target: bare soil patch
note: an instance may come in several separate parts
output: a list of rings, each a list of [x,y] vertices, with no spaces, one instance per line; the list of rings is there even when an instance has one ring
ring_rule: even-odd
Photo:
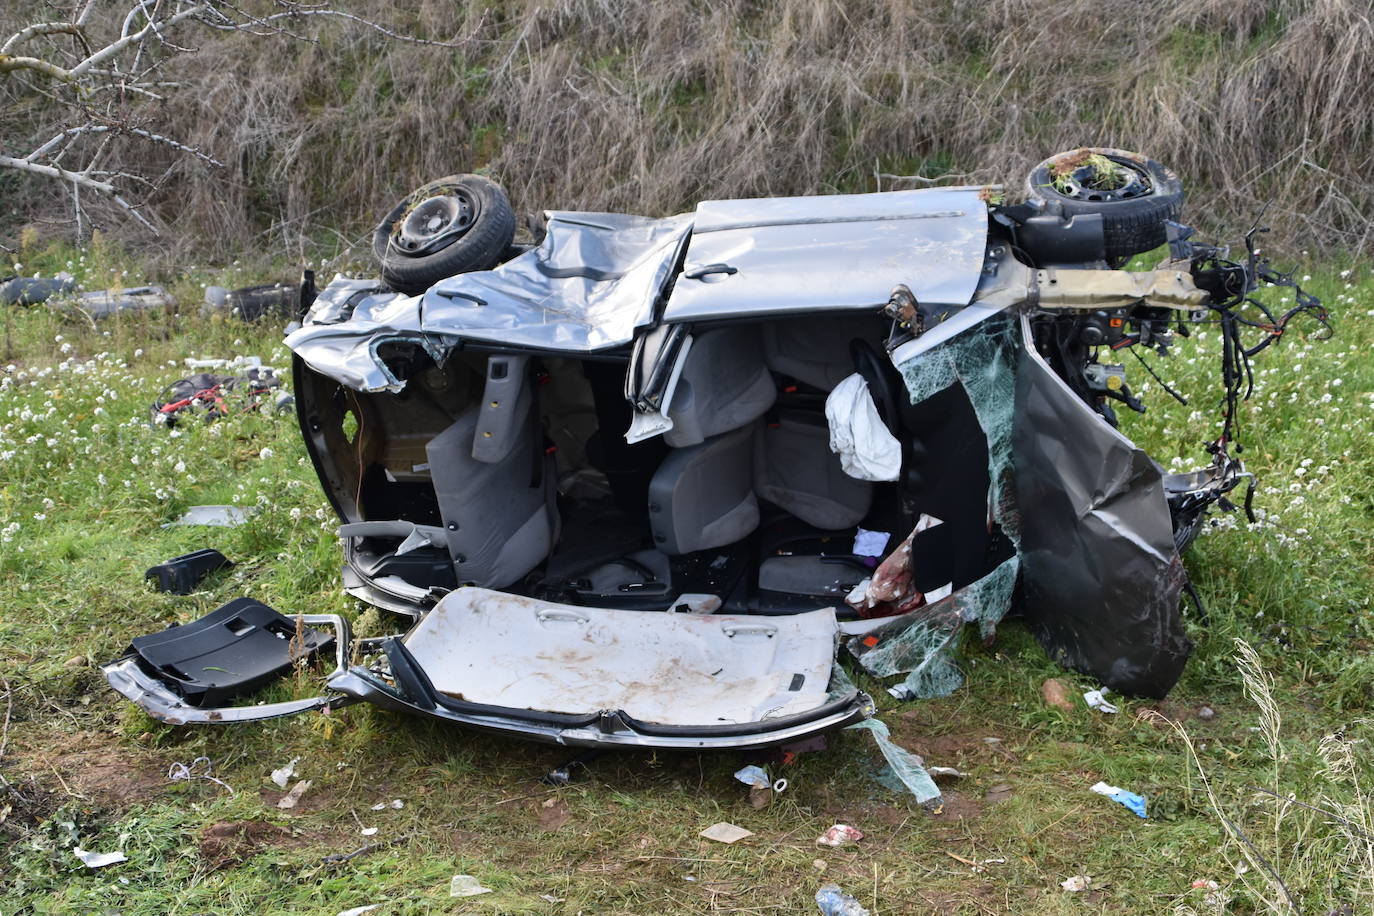
[[[202,858],[212,871],[238,865],[265,848],[297,848],[308,844],[308,839],[296,835],[288,828],[262,821],[251,820],[247,821],[216,822],[201,830],[198,847]]]

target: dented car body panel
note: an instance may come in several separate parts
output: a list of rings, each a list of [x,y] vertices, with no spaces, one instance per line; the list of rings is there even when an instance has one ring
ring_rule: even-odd
[[[325,703],[363,701],[472,728],[582,747],[743,748],[782,744],[867,719],[874,705],[837,664],[840,648],[899,698],[948,694],[962,679],[952,652],[968,623],[989,637],[1006,614],[1020,610],[1053,658],[1121,692],[1160,697],[1175,683],[1191,648],[1180,617],[1182,531],[1235,484],[1237,462],[1173,478],[1117,430],[1109,400],[1137,407],[1117,368],[1095,357],[1142,341],[1163,348],[1172,325],[1210,301],[1181,260],[1136,274],[1095,263],[1024,263],[986,188],[703,203],[692,213],[664,219],[550,211],[542,240],[493,268],[456,274],[411,297],[369,281],[335,280],[291,336],[298,412],[307,449],[340,522],[347,592],[408,619],[406,632],[372,643],[363,660],[328,675]],[[253,718],[251,711],[184,715],[148,667],[125,659],[105,668],[116,689],[159,716],[209,722]]]
[[[1023,524],[1019,549],[1022,572],[1021,608],[1051,657],[1070,668],[1091,674],[1112,690],[1129,695],[1161,697],[1174,685],[1192,648],[1178,611],[1185,574],[1176,545],[1161,467],[1122,434],[1105,423],[1078,399],[1032,347],[1023,346],[1018,357],[1016,392],[1018,422],[1013,437],[1016,496],[1023,519],[1035,519],[1035,524]],[[1025,316],[1020,323],[1025,340],[1031,336]],[[1063,435],[1045,436],[1044,429],[1062,430]]]
[[[676,282],[662,317],[667,323],[764,316],[788,317],[811,311],[874,310],[883,307],[896,284],[906,284],[920,302],[934,306],[959,307],[968,303],[981,275],[987,239],[987,208],[976,187],[758,200],[701,202],[693,215],[692,232],[681,278]]]

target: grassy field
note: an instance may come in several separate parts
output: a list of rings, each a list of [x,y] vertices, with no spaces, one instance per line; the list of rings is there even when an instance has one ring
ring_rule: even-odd
[[[1019,623],[1007,623],[990,646],[966,640],[967,685],[948,699],[896,703],[871,682],[896,739],[931,763],[966,771],[934,812],[876,782],[879,757],[864,733],[831,735],[828,750],[770,766],[792,784],[768,809],[754,810],[730,774],[747,759],[732,754],[605,756],[559,790],[538,781],[570,753],[448,729],[363,706],[260,725],[191,729],[159,725],[113,694],[92,665],[118,656],[131,637],[198,616],[245,593],[285,611],[360,613],[340,589],[334,523],[298,438],[294,415],[243,414],[212,425],[149,426],[148,406],[188,358],[258,354],[271,366],[287,363],[277,328],[199,317],[193,304],[176,317],[129,316],[99,324],[40,308],[5,310],[0,362],[0,913],[333,913],[378,903],[375,913],[813,913],[816,887],[834,880],[875,913],[1366,913],[1374,910],[1374,810],[1370,804],[1374,549],[1374,464],[1367,431],[1374,418],[1374,279],[1368,266],[1325,261],[1304,268],[1336,319],[1337,336],[1320,342],[1300,326],[1258,361],[1257,392],[1243,409],[1247,464],[1259,477],[1259,523],[1221,514],[1186,559],[1211,616],[1190,624],[1197,648],[1180,685],[1164,703],[1123,700],[1119,715],[1046,706],[1039,685],[1059,675],[1082,690],[1096,685],[1057,669]],[[1218,338],[1206,328],[1156,367],[1192,399],[1184,407],[1132,374],[1151,412],[1126,418],[1127,430],[1171,468],[1200,463],[1216,419]],[[77,251],[33,241],[15,257],[25,272],[70,268],[89,288],[146,280],[135,261],[104,244]],[[204,545],[219,548],[238,564],[186,598],[155,593],[142,581],[145,568]],[[252,522],[236,529],[160,528],[193,503],[256,506]],[[162,276],[184,304],[199,302],[202,284],[244,285],[262,274],[239,266]],[[291,759],[313,788],[288,812],[268,774]],[[1100,779],[1148,796],[1147,821],[1087,790]],[[822,850],[813,839],[836,821],[865,831],[858,846]],[[697,837],[717,820],[743,825],[756,835],[731,847]],[[124,852],[130,861],[95,872],[78,862],[71,849]],[[206,756],[216,780],[169,780],[169,769]],[[493,893],[451,899],[450,877],[473,874]],[[307,671],[272,695],[307,694],[317,686]],[[1091,875],[1090,890],[1071,894],[1060,882]],[[373,847],[341,864],[323,858]]]

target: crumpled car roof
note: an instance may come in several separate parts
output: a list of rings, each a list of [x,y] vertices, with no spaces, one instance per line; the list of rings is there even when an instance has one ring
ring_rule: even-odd
[[[358,390],[398,390],[402,385],[377,356],[377,347],[391,340],[419,342],[437,361],[462,340],[567,353],[594,352],[628,344],[638,328],[653,324],[662,292],[687,245],[683,274],[677,279],[660,318],[667,323],[882,307],[895,284],[906,283],[922,303],[955,307],[967,304],[979,281],[986,243],[987,209],[978,189],[961,188],[788,198],[701,202],[694,213],[658,218],[622,214],[549,211],[547,234],[539,246],[492,269],[454,275],[417,297],[384,292],[365,297],[348,315],[322,315],[288,337],[286,343],[315,370]],[[718,264],[732,269],[693,277],[696,268]]]

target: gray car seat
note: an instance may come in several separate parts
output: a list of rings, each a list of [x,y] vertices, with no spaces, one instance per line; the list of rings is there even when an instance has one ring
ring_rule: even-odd
[[[881,334],[883,330],[870,316],[842,315],[824,315],[765,323],[762,331],[762,341],[766,365],[771,370],[823,391],[829,391],[854,371],[854,363],[849,351],[849,343],[854,338]]]
[[[656,547],[665,553],[676,555],[723,546],[741,540],[758,526],[759,518],[758,504],[752,488],[752,455],[755,432],[752,425],[707,440],[697,445],[672,450],[654,474],[649,487],[650,523]]]
[[[499,389],[500,397],[490,396],[461,415],[455,422],[429,442],[426,449],[432,479],[458,583],[501,589],[518,581],[548,556],[557,537],[556,478],[551,457],[544,454],[542,434],[535,418],[536,401],[529,388],[522,357],[508,362],[494,356],[489,364],[488,395]]]
[[[844,473],[838,456],[829,450],[829,429],[825,417],[813,411],[782,409],[774,421],[759,428],[754,457],[754,490],[758,495],[812,526],[828,530],[839,530],[855,526],[868,514],[874,491],[870,483],[855,479]]]
[[[776,385],[764,361],[758,326],[719,327],[694,336],[667,414],[675,425],[662,437],[673,448],[696,445],[713,436],[742,427],[764,414],[776,400]]]

